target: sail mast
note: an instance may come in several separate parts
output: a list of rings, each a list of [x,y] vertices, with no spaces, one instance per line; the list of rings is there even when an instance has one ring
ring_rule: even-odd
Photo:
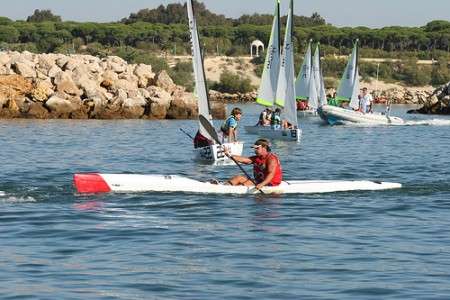
[[[292,125],[294,129],[298,127],[296,105],[295,83],[294,74],[294,50],[292,41],[293,23],[293,0],[291,0],[288,14],[281,62],[282,62],[279,73],[279,77],[276,96],[276,105],[284,106],[283,119]]]
[[[189,25],[190,34],[191,42],[192,58],[194,73],[196,90],[196,94],[198,98],[198,109],[199,113],[207,118],[212,125],[212,117],[210,111],[210,107],[209,96],[207,91],[206,84],[202,53],[199,38],[198,30],[193,6],[193,0],[187,0],[187,6]],[[201,134],[206,137],[212,139],[202,125],[199,121],[199,129]]]

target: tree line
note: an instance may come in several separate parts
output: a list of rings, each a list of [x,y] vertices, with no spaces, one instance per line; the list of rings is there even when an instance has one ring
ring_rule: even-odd
[[[186,9],[186,4],[169,4],[165,7],[161,5],[155,9],[144,9],[117,22],[105,23],[64,21],[49,10],[35,10],[33,15],[24,20],[13,21],[5,17],[0,17],[0,48],[21,51],[25,50],[36,53],[86,53],[96,55],[118,55],[130,62],[148,59],[155,60],[150,53],[159,52],[186,55],[190,54],[190,42]],[[434,20],[419,28],[393,26],[376,29],[361,27],[352,28],[348,27],[338,28],[328,23],[317,13],[313,13],[310,17],[296,16],[294,22],[293,40],[297,55],[302,56],[310,39],[320,44],[324,57],[350,54],[355,39],[359,39],[361,57],[390,58],[399,58],[405,60],[431,59],[441,62],[450,62],[450,21]],[[237,56],[249,54],[251,41],[260,40],[265,43],[269,40],[273,15],[263,14],[243,15],[237,19],[227,18],[223,15],[218,15],[208,11],[203,3],[195,1],[194,5],[200,32],[201,40],[204,44],[206,55],[218,55]],[[283,16],[281,24],[285,24],[287,16]],[[442,67],[449,70],[448,64]]]
[[[163,48],[176,46],[180,51],[189,49],[189,33],[187,26],[186,4],[176,3],[150,10],[144,9],[117,22],[109,23],[98,23],[88,22],[80,23],[69,21],[63,22],[60,17],[52,14],[50,10],[37,11],[25,21],[14,21],[0,16],[0,41],[4,46],[17,44],[32,48],[32,43],[38,52],[53,52],[76,41],[85,45],[96,43],[109,47],[126,46],[139,48],[140,44],[152,43]],[[348,27],[338,28],[328,23],[317,13],[313,13],[311,17],[295,16],[293,37],[298,49],[303,49],[309,39],[334,48],[329,52],[344,53],[353,46],[354,39],[359,38],[361,47],[389,53],[406,51],[434,53],[440,51],[450,53],[450,21],[434,20],[419,28],[393,26],[376,29],[361,27],[352,28]],[[194,5],[202,38],[207,40],[207,45],[220,46],[222,54],[231,55],[248,54],[248,45],[254,40],[268,41],[273,15],[267,14],[242,15],[237,20],[209,12],[203,3],[195,2]],[[286,15],[282,19],[282,25],[286,20]]]

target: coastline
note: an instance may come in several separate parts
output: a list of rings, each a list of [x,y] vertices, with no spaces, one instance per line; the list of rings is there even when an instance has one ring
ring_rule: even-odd
[[[199,116],[196,97],[181,86],[175,84],[165,70],[154,74],[151,65],[129,64],[120,57],[114,56],[100,58],[89,55],[37,54],[25,52],[0,52],[0,118],[33,118],[46,119],[51,118],[82,119],[195,119]],[[226,94],[210,91],[210,98],[212,102],[212,113],[215,118],[221,119],[226,117],[227,103],[239,103],[255,101],[260,78],[254,74],[254,66],[250,63],[251,57],[214,57],[205,59],[205,72],[208,79],[218,81],[223,70],[227,70],[250,78],[255,88],[253,92],[242,94]],[[361,82],[361,86],[366,86],[370,89],[379,91],[379,96],[391,98],[393,104],[424,104],[435,89],[431,87],[420,87],[406,88],[398,84],[388,84],[381,82]],[[168,58],[171,63],[182,59],[189,60],[190,56]],[[334,90],[326,90],[327,94],[332,94]]]

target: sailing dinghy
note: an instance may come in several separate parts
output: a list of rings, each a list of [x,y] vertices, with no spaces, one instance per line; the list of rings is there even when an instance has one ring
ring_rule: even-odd
[[[286,121],[293,125],[293,129],[273,129],[269,126],[254,125],[244,127],[247,133],[254,134],[258,134],[263,137],[271,139],[275,139],[295,141],[299,141],[301,137],[301,129],[298,128],[298,123],[296,114],[294,71],[294,65],[292,37],[292,20],[293,16],[292,3],[289,10],[283,54],[280,56],[280,38],[279,33],[280,29],[280,1],[278,0],[275,11],[269,43],[257,98],[256,103],[262,106],[269,107],[279,106],[280,108],[284,107],[282,118]]]
[[[312,39],[308,43],[307,49],[305,53],[305,56],[295,82],[295,90],[296,100],[298,101],[297,110],[297,115],[303,117],[312,116],[317,115],[317,91],[315,87],[315,82],[313,78],[313,73],[312,56],[311,47]]]
[[[278,0],[277,3],[273,20],[272,27],[266,54],[264,65],[257,97],[256,103],[262,106],[269,107],[273,107],[275,100],[275,92],[277,87],[280,64],[280,44],[279,29],[280,15],[279,11],[280,7],[280,1]],[[258,125],[244,126],[244,128],[248,134],[259,134],[259,129],[270,129],[270,126]]]
[[[192,0],[188,0],[187,5],[192,51],[192,57],[196,89],[196,93],[198,100],[198,113],[208,118],[209,122],[213,125],[210,106],[209,95],[207,90],[206,83],[203,61],[200,44],[197,25],[193,8]],[[227,143],[222,146],[216,143],[204,128],[204,127],[199,120],[199,130],[202,135],[211,141],[211,145],[196,148],[193,150],[194,154],[194,160],[205,163],[220,164],[229,164],[233,162],[224,154],[223,146],[228,147],[233,155],[241,155],[243,151],[243,142],[235,143]]]
[[[279,62],[279,68],[275,65],[277,61],[276,57],[279,56],[279,22],[280,18],[279,11],[279,7],[280,1],[278,0],[270,40],[270,47],[267,53],[265,67],[262,76],[260,88],[256,102],[261,105],[266,106],[272,106],[275,104],[280,107],[284,107],[282,119],[292,125],[292,129],[276,129],[264,127],[258,130],[259,135],[265,138],[294,141],[300,141],[302,131],[298,126],[296,106],[294,70],[294,51],[292,38],[293,22],[293,0],[291,0],[289,8],[282,54]]]
[[[390,104],[389,102],[385,113],[365,113],[359,110],[359,101],[358,96],[360,93],[360,88],[358,64],[358,40],[356,40],[350,59],[347,64],[346,68],[337,91],[337,100],[342,101],[349,101],[349,108],[338,107],[330,105],[324,105],[318,108],[319,116],[330,125],[346,123],[356,123],[370,125],[404,125],[404,120],[398,117],[390,116]]]
[[[296,80],[296,95],[297,101],[307,102],[307,109],[301,109],[297,106],[297,115],[300,117],[305,117],[318,116],[317,111],[318,107],[327,103],[323,77],[320,61],[320,55],[319,44],[318,42],[313,56],[311,56],[311,41],[310,39],[303,63]]]

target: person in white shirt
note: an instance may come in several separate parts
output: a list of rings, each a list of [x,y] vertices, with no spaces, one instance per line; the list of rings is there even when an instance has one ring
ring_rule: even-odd
[[[272,112],[271,108],[268,107],[260,114],[259,119],[257,125],[270,125],[270,121],[272,113]]]
[[[367,88],[365,86],[363,89],[363,94],[360,101],[361,101],[361,106],[363,114],[364,113],[373,113],[373,98],[371,94],[369,93]]]

